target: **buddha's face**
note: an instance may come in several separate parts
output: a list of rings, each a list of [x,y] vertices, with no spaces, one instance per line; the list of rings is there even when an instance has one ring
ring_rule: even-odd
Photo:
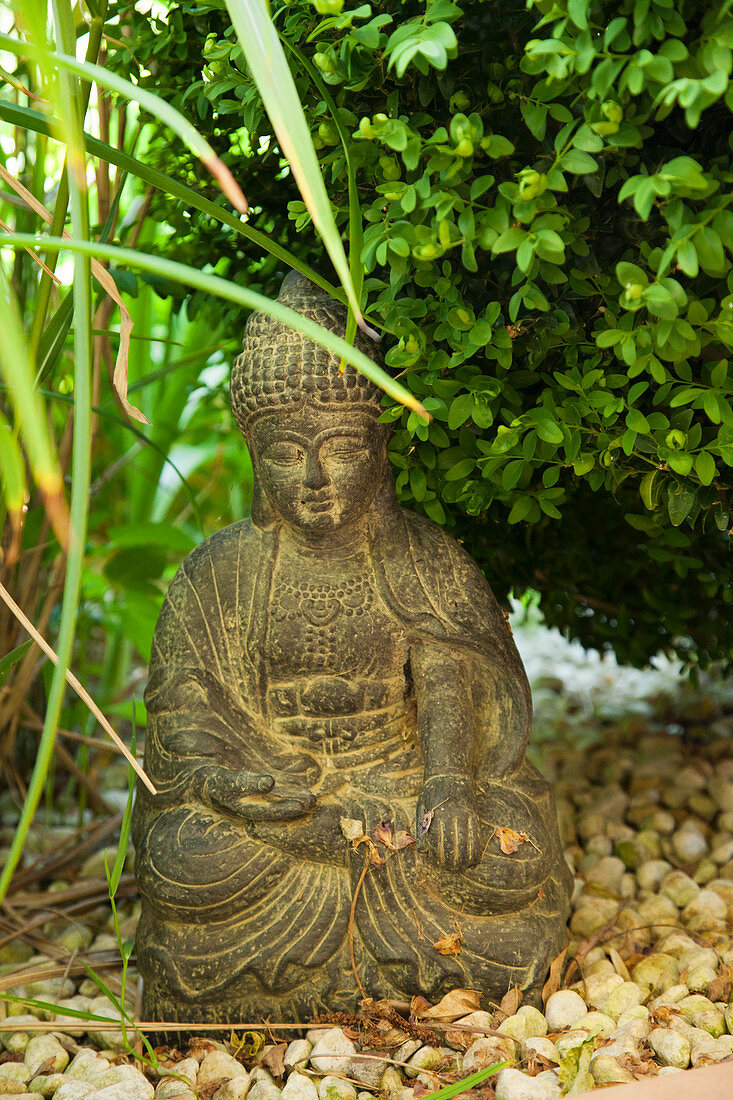
[[[305,405],[300,411],[268,415],[255,422],[253,433],[255,473],[271,505],[287,524],[307,534],[324,535],[354,524],[366,513],[382,482],[386,460],[385,430],[366,413],[341,409],[334,410]]]

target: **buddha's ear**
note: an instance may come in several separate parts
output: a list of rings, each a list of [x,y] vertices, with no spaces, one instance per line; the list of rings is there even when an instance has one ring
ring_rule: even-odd
[[[251,516],[252,522],[258,529],[269,529],[276,525],[276,514],[260,484],[260,479],[255,475],[253,483],[253,493],[251,511]]]

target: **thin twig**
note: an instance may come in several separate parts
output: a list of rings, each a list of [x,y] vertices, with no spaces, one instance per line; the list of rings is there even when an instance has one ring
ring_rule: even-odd
[[[363,998],[367,996],[361,982],[356,966],[354,948],[354,931],[355,911],[358,898],[363,882],[370,865],[368,850],[365,854],[365,862],[359,879],[356,886],[352,900],[348,928],[348,934],[351,964],[355,979]]]

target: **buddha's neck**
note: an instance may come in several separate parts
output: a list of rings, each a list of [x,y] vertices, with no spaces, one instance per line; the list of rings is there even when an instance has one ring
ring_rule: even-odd
[[[359,523],[346,528],[328,532],[321,535],[307,533],[288,527],[283,528],[281,538],[281,549],[285,554],[310,558],[334,560],[352,558],[364,553],[369,543],[368,526],[364,523]]]

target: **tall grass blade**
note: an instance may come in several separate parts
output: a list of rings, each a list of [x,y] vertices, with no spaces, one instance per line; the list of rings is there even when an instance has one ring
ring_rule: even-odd
[[[335,298],[347,304],[346,295],[340,287],[335,287],[316,271],[282,246],[235,216],[227,209],[214,203],[194,189],[116,148],[85,132],[84,137],[88,153],[108,162],[220,222],[305,276]],[[45,115],[30,108],[20,106],[0,99],[0,118],[15,126],[46,135],[52,135],[52,124]]]
[[[299,189],[317,230],[323,241],[360,327],[376,340],[380,337],[364,321],[359,300],[325,186],[307,122],[283,49],[270,16],[266,0],[225,0],[240,44],[283,153],[288,161]]]
[[[185,284],[233,302],[251,310],[262,312],[296,330],[353,366],[397,401],[414,411],[426,421],[430,421],[430,415],[413,395],[364,354],[331,331],[291,309],[258,293],[237,285],[220,277],[180,263],[134,250],[90,241],[44,237],[42,244],[48,250],[68,250],[111,260],[115,263],[151,272]],[[0,234],[0,245],[24,246],[30,243],[40,243],[30,234]]]
[[[20,550],[23,519],[23,510],[26,499],[26,482],[24,461],[16,434],[0,409],[0,480],[2,484],[3,495],[10,521],[12,533],[11,541],[3,557],[4,564],[15,564]],[[0,686],[2,683],[2,662],[0,662]]]
[[[43,402],[35,387],[35,375],[15,298],[2,268],[0,268],[0,372],[8,387],[9,396],[27,453],[33,477],[41,493],[52,527],[63,546],[68,542],[68,513],[63,491],[63,482],[54,444],[49,430]]]
[[[207,141],[183,115],[159,96],[126,80],[122,77],[92,62],[79,60],[66,53],[39,50],[36,46],[18,41],[6,35],[0,35],[0,48],[22,57],[29,57],[43,64],[48,63],[97,83],[137,103],[175,132],[211,173],[233,206],[242,213],[248,213],[247,200],[230,172]]]

